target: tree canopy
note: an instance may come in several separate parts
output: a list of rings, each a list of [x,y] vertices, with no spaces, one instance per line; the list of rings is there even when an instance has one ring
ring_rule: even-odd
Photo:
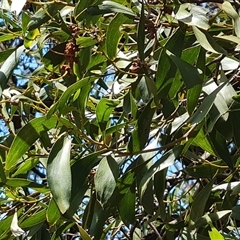
[[[80,239],[84,240],[113,239],[171,239],[239,239],[240,213],[239,197],[240,189],[239,173],[240,151],[240,120],[239,73],[240,28],[239,2],[235,1],[171,0],[116,0],[108,1],[96,0],[60,1],[2,0],[0,15],[1,20],[0,37],[1,49],[0,88],[1,118],[8,131],[0,140],[0,239]],[[22,55],[34,59],[35,68],[22,75],[14,70],[18,64],[23,64]],[[28,81],[20,87],[16,82],[20,78]]]

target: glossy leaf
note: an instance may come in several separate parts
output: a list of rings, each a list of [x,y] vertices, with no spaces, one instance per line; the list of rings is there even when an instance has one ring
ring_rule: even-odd
[[[71,174],[70,161],[71,141],[71,137],[67,135],[64,135],[57,140],[52,149],[49,156],[47,164],[47,175],[50,189],[52,193],[54,199],[61,213],[65,213],[70,206],[71,191],[72,183]]]
[[[198,28],[193,26],[193,30],[196,37],[200,45],[206,50],[214,53],[218,53],[227,54],[227,52],[219,45],[214,40],[210,35],[209,33],[203,30],[198,29]]]
[[[182,3],[178,8],[175,16],[177,20],[184,22],[186,24],[199,27],[200,28],[207,30],[210,26],[209,25],[207,15],[208,11],[209,10],[203,7],[188,3]]]
[[[142,195],[146,189],[148,183],[154,175],[157,172],[165,169],[174,164],[175,161],[179,155],[180,155],[183,148],[183,146],[176,146],[176,147],[170,150],[164,154],[163,155],[160,159],[153,164],[145,174],[142,179],[139,187],[141,192],[139,193]]]
[[[223,1],[225,2],[222,5],[222,9],[231,17],[233,21],[235,34],[239,37],[240,37],[240,17],[239,15],[230,3],[226,1],[227,2]]]
[[[19,60],[20,56],[24,50],[26,48],[23,46],[21,46],[18,48],[9,56],[1,67],[0,70],[0,95],[2,95],[2,92],[5,88],[8,82],[10,76],[13,70],[17,64]]]
[[[132,16],[135,16],[135,13],[130,9],[124,6],[123,5],[116,2],[110,1],[103,1],[102,5],[95,6],[91,6],[87,8],[87,12],[91,15],[100,15],[110,13],[121,13]]]
[[[226,83],[225,83],[221,85],[209,94],[204,100],[200,106],[189,120],[189,123],[194,124],[199,124],[206,116],[212,107],[214,102],[215,101],[220,90],[224,87]]]

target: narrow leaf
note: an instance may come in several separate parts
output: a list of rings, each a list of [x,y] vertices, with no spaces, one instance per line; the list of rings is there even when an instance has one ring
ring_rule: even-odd
[[[224,49],[219,45],[216,42],[211,36],[209,33],[203,30],[198,29],[198,28],[193,26],[193,30],[196,37],[199,43],[205,50],[215,53],[227,54],[226,50]]]
[[[40,117],[32,120],[23,127],[18,133],[13,142],[7,155],[5,166],[6,169],[9,170],[15,166],[18,162],[21,157],[27,152],[34,143],[41,135],[42,133],[47,131],[55,127],[57,123],[57,119],[53,117],[49,119],[46,119],[46,117]]]
[[[144,61],[144,54],[145,46],[144,48],[145,38],[145,22],[144,7],[144,3],[142,3],[141,12],[140,20],[139,20],[137,33],[137,37],[138,41],[137,40],[138,47],[139,57],[141,61]]]
[[[2,95],[2,91],[4,90],[6,86],[10,76],[13,70],[17,64],[19,60],[20,56],[24,50],[26,48],[23,46],[21,46],[18,48],[9,56],[1,67],[0,72],[0,96]]]
[[[87,9],[87,12],[91,15],[100,15],[110,13],[121,13],[132,16],[136,16],[136,14],[130,9],[118,3],[111,1],[103,1],[102,5],[92,6]]]
[[[57,3],[53,3],[44,6],[37,11],[31,18],[30,22],[28,24],[28,30],[31,31],[35,29],[40,27],[49,20],[52,18],[50,17],[55,17],[60,10],[63,9],[64,5],[62,4]]]
[[[190,211],[190,225],[194,224],[198,219],[204,215],[205,206],[210,195],[214,181],[215,181],[214,177],[198,194],[194,200]]]

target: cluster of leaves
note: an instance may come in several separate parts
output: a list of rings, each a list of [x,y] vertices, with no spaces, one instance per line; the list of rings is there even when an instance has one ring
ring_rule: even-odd
[[[240,19],[237,2],[225,2],[217,4],[212,12],[200,5],[175,1],[116,0],[112,1],[92,0],[80,0],[75,3],[70,1],[30,1],[26,3],[20,15],[16,16],[3,9],[0,14],[5,24],[0,30],[0,42],[18,39],[23,44],[0,53],[1,66],[0,73],[1,116],[9,129],[9,134],[0,144],[0,177],[1,205],[0,239],[13,239],[21,234],[23,239],[70,239],[77,238],[85,240],[96,239],[193,239],[234,239],[239,237],[240,208],[239,204],[239,162],[240,132],[238,120],[240,116],[239,83],[239,69]],[[26,88],[18,88],[10,81],[12,72],[23,52],[38,59],[40,66],[27,77],[28,81]],[[43,49],[50,41],[53,47],[44,54]]]

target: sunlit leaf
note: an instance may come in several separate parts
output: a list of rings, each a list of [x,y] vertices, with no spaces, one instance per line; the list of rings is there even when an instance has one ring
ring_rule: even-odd
[[[199,43],[205,50],[215,53],[227,54],[226,50],[224,49],[215,41],[214,40],[209,33],[203,30],[198,29],[198,28],[193,26],[193,30],[196,37]]]
[[[224,1],[222,5],[222,9],[232,18],[234,27],[235,34],[239,37],[240,37],[240,17],[239,15],[233,7],[230,2],[226,1]]]
[[[135,16],[135,13],[130,9],[118,3],[111,1],[103,1],[102,5],[92,6],[90,6],[87,10],[87,12],[91,15],[100,15],[108,13],[121,13],[132,16]]]
[[[2,95],[2,91],[4,90],[6,86],[10,76],[13,70],[17,64],[19,60],[20,56],[24,50],[26,48],[23,46],[21,46],[18,48],[9,56],[1,67],[0,70],[0,95]]]

